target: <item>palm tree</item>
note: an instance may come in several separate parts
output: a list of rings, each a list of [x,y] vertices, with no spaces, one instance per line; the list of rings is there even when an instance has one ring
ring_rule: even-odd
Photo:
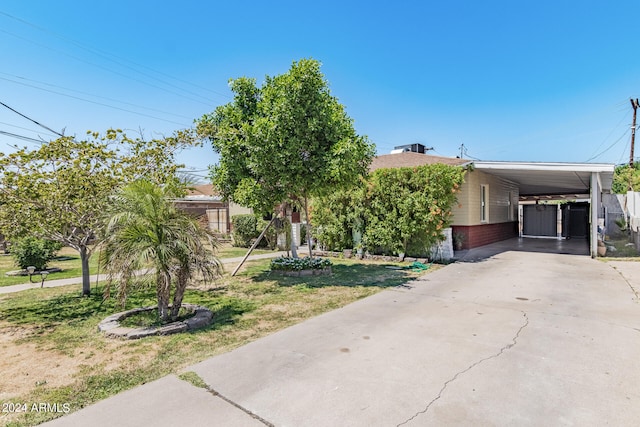
[[[221,263],[212,255],[216,245],[215,237],[194,218],[175,207],[171,200],[177,194],[173,186],[162,187],[145,180],[132,182],[114,197],[112,211],[108,217],[104,247],[101,253],[101,262],[106,266],[109,277],[109,285],[105,291],[106,295],[110,295],[110,285],[115,283],[118,297],[123,304],[133,287],[150,281],[155,281],[158,304],[158,315],[163,322],[177,318],[188,283],[199,275],[204,281],[212,281],[222,273]],[[172,286],[174,288],[173,299],[169,313],[169,304]]]

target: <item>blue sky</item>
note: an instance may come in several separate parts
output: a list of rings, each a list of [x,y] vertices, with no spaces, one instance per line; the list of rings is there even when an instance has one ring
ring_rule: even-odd
[[[218,2],[184,0],[178,3],[127,0],[93,1],[4,0],[0,5],[0,101],[53,129],[80,136],[87,130],[103,131],[111,127],[125,129],[132,134],[142,129],[147,139],[191,126],[195,119],[232,99],[227,80],[245,75],[263,82],[264,76],[284,73],[294,60],[311,57],[320,60],[333,94],[345,105],[359,133],[368,136],[382,155],[397,145],[419,142],[435,148],[435,155],[456,156],[464,143],[468,156],[484,160],[497,160],[619,163],[628,161],[632,110],[629,98],[640,97],[640,60],[636,22],[640,9],[638,1],[545,1],[525,2],[499,1],[297,2],[289,1],[255,2],[248,1]],[[0,106],[0,131],[36,138],[51,138],[48,132]],[[182,153],[179,160],[197,171],[217,161],[210,146]],[[26,141],[0,134],[0,151],[9,151],[14,144],[36,146]]]

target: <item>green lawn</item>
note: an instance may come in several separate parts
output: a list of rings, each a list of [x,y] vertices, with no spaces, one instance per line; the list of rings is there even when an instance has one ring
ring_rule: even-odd
[[[81,262],[78,252],[70,248],[66,247],[58,251],[58,256],[71,259],[59,260],[55,259],[48,264],[48,267],[57,267],[63,270],[60,272],[49,274],[46,280],[53,280],[81,276]],[[19,270],[11,256],[2,254],[0,257],[0,287],[26,283],[29,283],[29,276],[7,276],[6,273],[10,271]],[[98,253],[94,253],[90,259],[90,270],[91,274],[98,274]],[[33,276],[34,281],[40,282],[40,275]]]
[[[226,276],[214,283],[201,283],[187,291],[184,302],[207,306],[216,314],[210,327],[189,333],[167,336],[151,337],[134,341],[108,339],[97,331],[97,325],[104,317],[123,309],[112,300],[104,301],[100,291],[87,298],[80,297],[76,287],[34,289],[0,296],[0,336],[5,337],[0,347],[0,368],[3,373],[3,385],[0,389],[0,405],[5,402],[51,402],[68,403],[73,411],[122,391],[172,373],[180,374],[187,366],[237,347],[306,319],[337,308],[378,292],[387,287],[401,284],[419,275],[407,270],[388,269],[389,263],[368,262],[351,260],[335,260],[332,276],[284,277],[269,272],[269,260],[252,261],[235,277]],[[28,413],[24,414],[0,414],[0,424],[15,426],[33,425],[58,416],[51,413]],[[141,288],[127,300],[126,308],[155,304],[154,290]]]
[[[78,252],[70,248],[66,247],[58,251],[58,256],[71,259],[51,261],[48,266],[61,268],[62,272],[53,273],[49,274],[46,280],[51,280],[68,278],[81,276],[81,264]],[[9,255],[0,255],[0,287],[28,283],[30,282],[28,276],[7,276],[6,272],[13,271],[20,269],[15,265],[13,258]],[[229,244],[221,244],[215,255],[219,258],[232,258],[244,256],[248,250],[247,248],[241,248],[233,247]],[[95,252],[90,259],[90,274],[95,274],[99,273],[98,264],[99,253]],[[253,255],[269,253],[274,252],[267,249],[257,249],[252,252]],[[32,277],[34,282],[40,282],[40,275],[36,275]]]
[[[248,252],[248,248],[234,247],[229,244],[221,244],[217,251],[215,255],[219,258],[233,258],[242,257]],[[251,253],[254,255],[270,253],[275,252],[268,249],[256,249]]]

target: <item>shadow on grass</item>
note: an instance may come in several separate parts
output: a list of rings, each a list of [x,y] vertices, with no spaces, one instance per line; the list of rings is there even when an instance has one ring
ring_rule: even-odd
[[[284,276],[278,272],[266,271],[258,273],[252,277],[256,282],[267,281],[277,281],[280,286],[293,286],[304,285],[310,287],[344,286],[351,287],[357,286],[385,288],[399,286],[416,277],[416,274],[407,269],[403,269],[393,264],[380,264],[355,263],[351,264],[334,264],[332,267],[332,275],[307,276],[297,277]]]
[[[77,292],[73,292],[39,300],[31,291],[28,296],[26,293],[19,298],[3,301],[0,311],[0,320],[4,320],[18,324],[32,324],[46,327],[62,323],[72,323],[85,320],[99,314],[104,315],[112,314],[115,305],[104,302],[101,294],[95,293],[88,297],[80,297]]]
[[[89,297],[80,297],[76,292],[72,292],[43,299],[35,299],[33,294],[29,295],[25,292],[20,297],[2,301],[0,305],[0,319],[16,324],[28,324],[40,327],[54,327],[61,324],[68,325],[78,324],[84,322],[93,322],[97,323],[107,316],[128,309],[156,305],[155,292],[149,291],[133,293],[128,299],[125,308],[114,299],[103,300],[102,292],[95,292]],[[186,290],[184,303],[190,303],[204,306],[212,310],[214,314],[213,322],[209,329],[232,323],[242,314],[255,309],[254,304],[250,301],[232,297],[221,296],[205,291]]]

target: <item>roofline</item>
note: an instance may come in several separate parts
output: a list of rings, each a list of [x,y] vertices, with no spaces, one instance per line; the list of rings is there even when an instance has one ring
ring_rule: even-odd
[[[547,171],[589,172],[607,173],[613,173],[615,168],[615,164],[597,163],[567,163],[545,162],[512,162],[490,161],[473,161],[475,168],[489,170],[493,169],[512,170]]]

